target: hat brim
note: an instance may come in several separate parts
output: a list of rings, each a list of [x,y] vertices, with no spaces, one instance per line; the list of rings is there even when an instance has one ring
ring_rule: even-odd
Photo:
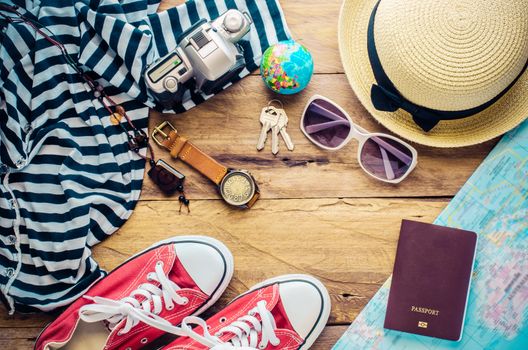
[[[367,31],[369,19],[373,9],[378,0],[344,0],[340,12],[338,28],[338,39],[341,58],[348,81],[362,104],[377,121],[393,132],[411,141],[428,146],[448,148],[468,146],[478,144],[494,138],[512,129],[528,117],[528,75],[525,71],[512,88],[493,105],[479,113],[467,118],[452,120],[443,120],[430,131],[425,132],[415,124],[410,115],[401,109],[395,112],[381,112],[374,107],[370,98],[371,86],[376,82],[369,61],[367,49]]]

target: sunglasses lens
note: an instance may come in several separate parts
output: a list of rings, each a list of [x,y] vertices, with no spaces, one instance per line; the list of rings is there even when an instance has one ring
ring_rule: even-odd
[[[351,132],[351,126],[349,121],[340,109],[330,102],[320,99],[316,99],[310,103],[310,104],[306,110],[303,120],[303,126],[310,140],[329,148],[336,148],[342,145]]]
[[[401,178],[407,174],[413,162],[413,155],[410,149],[405,145],[391,138],[380,136],[371,136],[364,144],[361,150],[360,160],[364,168],[372,175],[382,180],[396,180]]]

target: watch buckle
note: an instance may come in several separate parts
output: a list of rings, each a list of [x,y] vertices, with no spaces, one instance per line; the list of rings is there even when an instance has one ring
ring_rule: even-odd
[[[162,142],[169,138],[169,134],[168,133],[163,130],[165,130],[169,129],[169,132],[173,131],[177,132],[176,128],[169,122],[165,121],[156,127],[155,127],[151,134],[152,139],[160,146],[164,147],[163,146]]]

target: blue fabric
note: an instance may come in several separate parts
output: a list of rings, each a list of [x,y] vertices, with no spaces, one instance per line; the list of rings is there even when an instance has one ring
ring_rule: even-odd
[[[140,194],[145,163],[138,155],[128,149],[126,134],[117,126],[111,124],[108,113],[83,81],[65,61],[58,50],[26,24],[0,21],[0,277],[1,297],[11,311],[50,310],[71,303],[104,274],[92,257],[91,248],[119,228],[131,214]],[[65,44],[70,55],[77,59],[85,71],[91,71],[113,99],[123,105],[137,126],[147,130],[148,107],[156,106],[146,90],[142,75],[146,65],[174,48],[178,35],[200,18],[212,19],[232,7],[249,12],[256,22],[243,44],[248,68],[241,73],[241,78],[259,66],[262,53],[270,44],[290,37],[282,12],[276,0],[220,0],[194,1],[157,13],[159,1],[155,0],[39,0],[15,1],[21,7],[19,11],[43,23]],[[209,98],[198,93],[188,93],[180,111],[189,109]]]

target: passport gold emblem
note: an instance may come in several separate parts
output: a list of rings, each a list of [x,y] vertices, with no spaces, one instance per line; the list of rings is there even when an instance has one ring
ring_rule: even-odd
[[[418,323],[418,327],[421,328],[426,328],[428,327],[428,323],[423,321],[419,321]]]

